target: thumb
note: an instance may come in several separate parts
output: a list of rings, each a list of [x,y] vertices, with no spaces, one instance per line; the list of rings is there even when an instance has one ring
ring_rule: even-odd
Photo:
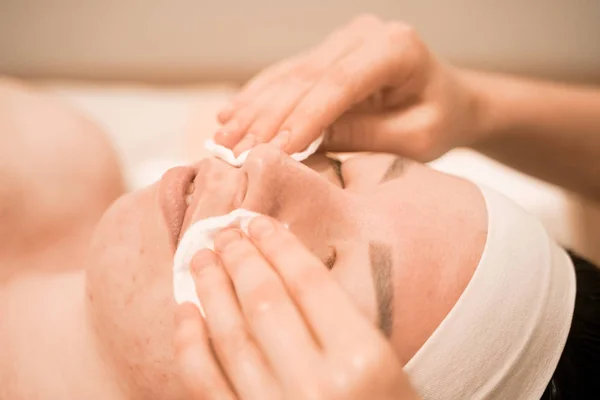
[[[418,108],[402,112],[395,111],[387,113],[349,113],[342,116],[328,128],[322,147],[325,151],[338,152],[379,152],[392,153],[418,160],[428,160],[433,158],[430,153],[434,150],[435,144],[431,143],[430,133],[433,119],[431,113],[425,108]]]
[[[365,151],[382,152],[393,152],[397,145],[399,131],[398,120],[398,116],[390,114],[352,113],[348,113],[343,115],[328,128],[324,140],[322,147],[327,151],[338,152],[361,152]]]

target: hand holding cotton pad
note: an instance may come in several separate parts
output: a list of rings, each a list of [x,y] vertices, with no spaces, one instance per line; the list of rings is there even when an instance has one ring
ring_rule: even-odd
[[[197,296],[193,278],[190,269],[190,264],[195,254],[199,251],[206,248],[214,251],[214,238],[219,231],[230,226],[237,226],[245,232],[251,220],[260,214],[244,209],[237,209],[228,214],[209,218],[195,222],[184,234],[179,244],[174,257],[173,272],[173,280],[174,296],[177,303],[191,302],[197,306],[204,316],[203,310]],[[231,150],[210,140],[206,140],[205,146],[212,154],[233,166],[239,167],[244,163],[249,153],[247,150],[236,158]],[[298,161],[302,161],[316,152],[323,139],[323,134],[317,140],[310,144],[305,151],[289,156]]]
[[[207,218],[199,221],[190,226],[183,236],[178,246],[174,259],[173,274],[174,296],[177,303],[191,302],[197,306],[203,315],[203,310],[197,297],[196,290],[190,268],[190,264],[195,254],[199,251],[206,248],[214,251],[214,239],[217,233],[224,228],[231,226],[239,227],[243,231],[247,233],[247,229],[251,220],[260,214],[243,209],[236,209],[230,213],[222,216]]]

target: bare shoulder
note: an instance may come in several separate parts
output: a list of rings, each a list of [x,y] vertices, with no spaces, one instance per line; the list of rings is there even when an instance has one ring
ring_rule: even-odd
[[[0,244],[0,259],[8,253],[19,251],[31,251],[39,241],[60,240],[76,231],[95,224],[104,211],[125,189],[117,156],[106,135],[99,126],[75,109],[46,93],[26,86],[19,82],[0,78]]]

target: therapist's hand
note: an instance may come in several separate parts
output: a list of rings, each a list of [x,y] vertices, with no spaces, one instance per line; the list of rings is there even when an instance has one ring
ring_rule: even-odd
[[[281,224],[267,217],[257,217],[249,226],[251,239],[236,230],[229,229],[220,233],[215,242],[216,254],[208,250],[200,251],[191,262],[198,295],[207,317],[204,321],[195,307],[187,302],[178,309],[178,326],[175,342],[176,355],[182,379],[193,399],[364,399],[418,399],[387,341],[355,308],[320,260],[314,256]]]
[[[333,33],[322,43],[311,50],[281,62],[263,71],[250,81],[217,116],[222,127],[215,135],[215,140],[239,153],[263,142],[273,142],[289,153],[300,151],[320,135],[324,128],[330,127],[324,148],[331,151],[374,151],[393,152],[422,161],[428,161],[441,155],[453,147],[470,144],[482,128],[479,124],[480,104],[466,77],[467,73],[440,62],[433,56],[412,28],[401,22],[386,22],[372,16],[362,16]]]

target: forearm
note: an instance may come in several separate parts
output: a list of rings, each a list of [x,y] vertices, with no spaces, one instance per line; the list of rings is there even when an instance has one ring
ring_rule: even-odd
[[[500,75],[464,72],[465,81],[474,92],[480,107],[479,130],[480,134],[471,146],[477,150],[508,165],[531,175],[580,193],[600,201],[600,90],[508,77]]]

